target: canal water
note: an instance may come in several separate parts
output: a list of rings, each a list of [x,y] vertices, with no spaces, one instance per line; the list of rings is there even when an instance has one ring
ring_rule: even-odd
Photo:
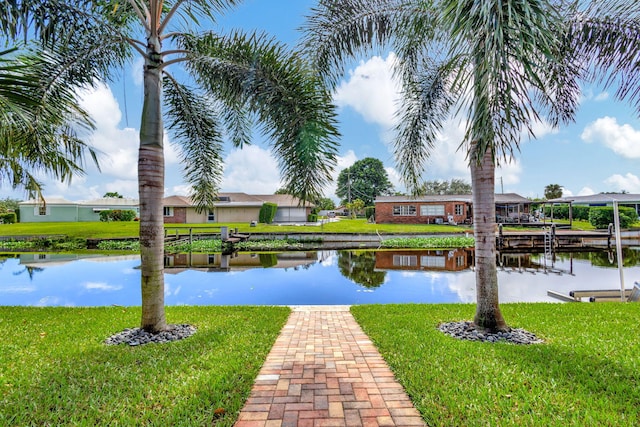
[[[218,254],[179,254],[165,258],[165,300],[167,305],[300,305],[398,303],[475,303],[475,281],[472,250],[458,249],[439,251],[410,250],[394,251],[326,251],[267,253],[240,253],[229,256]],[[122,256],[24,253],[0,255],[0,305],[41,306],[140,306],[140,260],[138,255]],[[620,290],[620,281],[614,252],[535,254],[499,254],[497,261],[501,302],[558,302],[548,291],[566,294],[573,290],[594,289]],[[640,279],[640,250],[624,249],[624,273],[627,289]]]

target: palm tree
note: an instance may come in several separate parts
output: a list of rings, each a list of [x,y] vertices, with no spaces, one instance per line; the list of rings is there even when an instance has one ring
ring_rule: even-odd
[[[343,74],[346,62],[355,55],[369,53],[379,46],[392,49],[399,59],[394,68],[403,88],[395,145],[396,162],[408,188],[415,192],[421,187],[421,175],[445,120],[454,112],[467,111],[466,133],[460,147],[467,152],[471,171],[473,196],[477,305],[474,321],[477,328],[492,331],[509,329],[499,309],[495,238],[495,167],[502,162],[509,161],[519,146],[523,131],[533,137],[532,124],[546,116],[554,125],[573,119],[580,98],[578,79],[602,75],[598,73],[588,75],[589,56],[632,69],[634,56],[629,51],[638,53],[637,6],[629,2],[615,1],[617,7],[581,7],[583,2],[532,0],[479,1],[475,0],[435,0],[427,2],[418,0],[320,0],[305,28],[307,45],[315,63],[331,86],[335,86]],[[618,36],[628,41],[619,49],[615,45]],[[604,50],[587,47],[598,43],[605,46]],[[615,32],[623,28],[624,38]]]
[[[331,173],[336,161],[337,147],[334,108],[322,83],[312,72],[301,57],[263,34],[235,32],[224,34],[209,32],[198,34],[181,31],[179,24],[196,24],[202,19],[211,22],[238,2],[231,0],[117,0],[65,2],[51,0],[43,2],[34,0],[30,12],[39,19],[29,20],[23,13],[13,26],[32,24],[30,30],[40,34],[46,46],[55,45],[76,52],[77,60],[69,66],[77,72],[88,70],[107,80],[126,59],[139,54],[144,60],[144,93],[140,132],[138,175],[139,182],[142,310],[141,327],[152,333],[167,329],[164,308],[164,286],[163,267],[164,239],[162,198],[164,191],[163,117],[167,119],[167,129],[172,132],[182,151],[185,177],[193,188],[192,197],[202,210],[213,205],[222,175],[222,145],[227,137],[238,147],[250,143],[250,130],[255,120],[259,121],[261,130],[272,142],[273,153],[278,159],[283,181],[288,192],[306,201],[320,196],[322,187],[331,180]],[[182,66],[173,74],[168,72],[173,64]]]
[[[23,188],[29,196],[42,198],[42,184],[37,176],[47,174],[62,181],[70,181],[73,175],[83,174],[84,154],[89,153],[97,165],[96,153],[79,138],[78,132],[91,130],[93,126],[91,119],[79,106],[72,90],[63,79],[53,80],[52,75],[61,75],[60,70],[64,67],[65,59],[51,52],[18,50],[14,48],[0,52],[0,146],[0,182],[9,185],[14,189]]]

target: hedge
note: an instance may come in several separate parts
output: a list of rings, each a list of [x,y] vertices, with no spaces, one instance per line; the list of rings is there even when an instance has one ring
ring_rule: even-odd
[[[136,212],[132,210],[105,210],[100,212],[100,221],[104,222],[119,221],[126,222],[133,221],[136,217]]]
[[[6,213],[0,214],[0,223],[6,224],[10,224],[18,222],[17,221],[17,216],[15,212],[8,212]]]
[[[277,204],[268,202],[263,204],[260,210],[259,215],[259,222],[262,223],[271,224],[275,217],[277,210]]]
[[[607,228],[610,224],[614,223],[614,211],[613,207],[594,207],[590,209],[589,216],[589,222],[598,229],[602,229]],[[632,224],[638,220],[638,216],[634,208],[626,207],[619,207],[620,228],[629,228]]]

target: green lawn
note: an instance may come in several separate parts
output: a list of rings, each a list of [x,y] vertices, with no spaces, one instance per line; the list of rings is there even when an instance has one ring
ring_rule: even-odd
[[[193,337],[175,343],[137,347],[103,345],[102,341],[110,335],[137,324],[140,308],[32,308],[0,307],[0,425],[70,425],[231,426],[249,393],[255,377],[289,312],[289,308],[267,307],[167,307],[171,323],[191,323],[199,329]],[[440,322],[471,319],[475,305],[458,304],[353,306],[352,311],[408,392],[429,426],[615,426],[636,426],[640,424],[640,304],[605,303],[577,304],[502,304],[503,313],[511,326],[525,328],[547,341],[542,345],[524,346],[457,341],[435,329]]]
[[[469,227],[442,225],[412,225],[372,224],[363,219],[342,219],[339,221],[325,224],[321,226],[287,226],[260,224],[253,228],[247,223],[186,224],[165,224],[165,231],[173,236],[177,232],[182,235],[188,234],[191,228],[194,233],[203,232],[219,232],[221,226],[227,226],[231,230],[236,229],[244,233],[366,233],[373,234],[378,233],[458,233],[473,232]],[[139,222],[81,222],[73,223],[65,222],[63,223],[32,223],[0,224],[0,236],[49,235],[66,235],[70,238],[104,238],[137,237],[139,233]]]
[[[442,322],[473,319],[475,305],[394,305],[354,306],[351,311],[376,345],[430,426],[640,426],[640,304],[602,303],[571,304],[503,304],[502,311],[510,325],[531,331],[546,340],[546,344],[527,346],[460,341],[447,336],[435,328]]]
[[[56,308],[0,307],[0,426],[113,425],[184,426],[232,426],[249,393],[255,378],[290,311],[282,307],[167,307],[167,315],[171,323],[190,323],[198,328],[196,334],[184,340],[164,345],[151,344],[139,347],[107,346],[102,343],[109,335],[139,324],[140,309],[119,307],[97,308]]]

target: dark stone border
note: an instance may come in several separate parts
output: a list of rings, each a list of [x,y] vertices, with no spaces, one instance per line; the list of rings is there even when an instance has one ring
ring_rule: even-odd
[[[158,333],[151,333],[139,328],[129,328],[122,331],[111,336],[104,341],[104,344],[109,345],[127,344],[130,346],[137,346],[152,343],[167,343],[187,338],[196,332],[196,327],[186,324],[168,325],[168,330]]]
[[[486,342],[494,343],[499,342],[503,342],[521,345],[539,344],[545,342],[534,334],[522,329],[511,329],[505,332],[499,332],[495,333],[478,331],[472,322],[468,321],[463,321],[459,322],[442,323],[437,328],[444,333],[454,338],[462,340]]]

